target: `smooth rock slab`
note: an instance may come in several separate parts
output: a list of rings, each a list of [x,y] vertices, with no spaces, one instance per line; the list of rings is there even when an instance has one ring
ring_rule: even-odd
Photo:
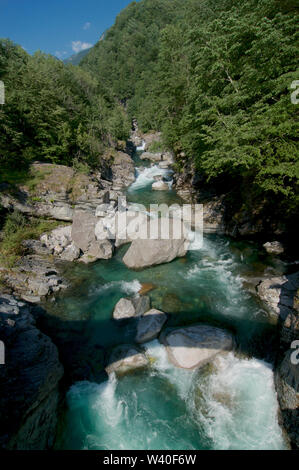
[[[151,309],[141,316],[138,322],[137,327],[137,332],[135,340],[138,343],[144,343],[150,341],[158,336],[163,326],[167,319],[167,317],[165,313],[159,310],[155,309]]]
[[[194,325],[189,327],[169,330],[162,334],[160,340],[166,347],[169,360],[177,367],[188,369],[195,369],[203,366],[214,359],[217,355],[233,349],[234,341],[233,336],[229,331],[207,325]]]
[[[109,362],[106,368],[107,375],[114,372],[117,374],[122,375],[133,370],[143,368],[149,365],[149,361],[143,352],[134,346],[125,344],[117,347],[113,350],[109,358]]]

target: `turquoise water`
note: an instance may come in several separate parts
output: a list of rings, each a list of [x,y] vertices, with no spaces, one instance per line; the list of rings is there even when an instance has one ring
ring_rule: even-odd
[[[238,348],[236,353],[231,353],[199,371],[188,371],[176,368],[169,363],[163,346],[156,340],[144,346],[152,365],[145,371],[133,373],[118,379],[114,374],[98,383],[83,381],[75,383],[68,392],[66,412],[60,424],[60,434],[55,448],[72,449],[281,449],[286,447],[277,419],[278,410],[271,364],[276,328],[268,315],[244,286],[244,280],[267,268],[278,271],[280,267],[272,264],[253,243],[236,242],[214,235],[205,238],[201,249],[188,252],[185,258],[175,260],[171,263],[136,272],[130,270],[121,262],[127,246],[122,247],[111,260],[98,262],[88,266],[73,266],[68,274],[74,287],[58,297],[48,311],[63,324],[66,337],[76,328],[87,340],[89,345],[99,345],[107,351],[115,345],[132,342],[135,335],[135,325],[120,325],[111,318],[114,306],[121,297],[138,293],[142,283],[151,283],[153,288],[150,294],[152,306],[169,313],[167,326],[203,322],[226,327],[234,332]],[[172,190],[157,192],[151,191],[152,176],[158,169],[141,169],[138,161],[138,179],[126,194],[129,200],[147,205],[152,202],[172,203],[180,201]]]

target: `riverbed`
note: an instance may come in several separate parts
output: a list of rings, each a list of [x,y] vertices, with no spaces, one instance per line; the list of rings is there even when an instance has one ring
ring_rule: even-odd
[[[203,244],[194,250],[188,251],[187,255],[172,262],[138,271],[129,270],[121,260],[128,246],[121,247],[111,260],[102,260],[87,266],[78,265],[70,269],[69,276],[73,282],[73,287],[57,297],[54,304],[49,305],[49,312],[65,325],[65,335],[70,335],[74,326],[81,329],[90,346],[94,345],[108,352],[113,346],[134,341],[134,328],[124,326],[113,320],[112,313],[116,302],[122,297],[137,294],[143,283],[150,284],[152,289],[149,293],[152,306],[169,314],[167,326],[181,326],[196,323],[204,323],[227,328],[235,334],[237,349],[217,359],[214,364],[195,371],[179,369],[169,363],[164,346],[155,340],[143,345],[151,362],[149,368],[118,378],[113,374],[96,382],[80,381],[73,384],[67,392],[66,409],[61,419],[56,449],[175,449],[286,449],[287,445],[278,422],[278,406],[273,377],[273,365],[277,331],[276,321],[267,313],[254,295],[250,280],[266,269],[280,275],[283,268],[265,254],[259,246],[251,242],[238,241],[214,234],[204,236]],[[126,192],[128,201],[148,205],[152,203],[183,203],[169,184],[169,191],[152,191],[151,186],[156,175],[164,171],[139,159],[140,154],[135,154],[137,180]]]

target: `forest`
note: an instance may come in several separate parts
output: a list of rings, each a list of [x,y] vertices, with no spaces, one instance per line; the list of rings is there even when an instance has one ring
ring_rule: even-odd
[[[115,23],[83,59],[79,66],[65,65],[55,58],[39,52],[30,56],[20,47],[7,40],[0,41],[0,79],[5,83],[6,105],[0,107],[0,154],[2,180],[15,167],[25,167],[35,160],[54,162],[68,165],[85,164],[91,169],[99,166],[107,148],[118,146],[129,137],[132,118],[136,118],[142,131],[157,130],[162,132],[164,146],[175,153],[177,173],[190,164],[199,173],[201,183],[215,188],[221,192],[230,192],[233,206],[247,205],[251,211],[263,205],[267,212],[290,221],[299,210],[298,106],[291,102],[291,85],[298,77],[297,57],[298,45],[298,9],[295,1],[251,0],[244,2],[225,0],[144,0],[131,4],[118,15]]]

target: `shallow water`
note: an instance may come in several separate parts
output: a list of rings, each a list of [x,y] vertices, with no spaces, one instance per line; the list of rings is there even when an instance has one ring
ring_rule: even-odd
[[[122,325],[112,319],[113,307],[121,297],[138,293],[142,283],[152,283],[154,287],[150,294],[152,306],[169,313],[168,326],[203,322],[228,328],[235,333],[238,352],[227,354],[214,365],[192,372],[176,368],[168,362],[164,347],[156,340],[144,346],[152,364],[148,370],[133,373],[118,379],[113,375],[100,383],[80,382],[73,385],[67,394],[67,407],[56,448],[73,449],[282,449],[286,447],[277,419],[278,408],[274,386],[271,362],[275,345],[276,326],[254,297],[244,288],[244,279],[268,268],[276,272],[281,268],[275,265],[253,243],[235,242],[216,235],[205,237],[202,248],[188,252],[185,258],[175,260],[171,263],[153,267],[137,272],[128,270],[121,260],[128,247],[122,247],[111,260],[98,262],[88,266],[72,267],[68,275],[74,282],[74,287],[56,298],[56,303],[48,306],[50,314],[63,323],[65,336],[70,335],[74,325],[85,335],[90,345],[100,345],[107,350],[118,344],[132,342],[135,335],[135,328]],[[137,160],[139,176],[127,193],[128,200],[146,205],[153,202],[181,202],[173,191],[151,192],[152,177],[159,171],[156,167],[139,171],[141,163]]]

